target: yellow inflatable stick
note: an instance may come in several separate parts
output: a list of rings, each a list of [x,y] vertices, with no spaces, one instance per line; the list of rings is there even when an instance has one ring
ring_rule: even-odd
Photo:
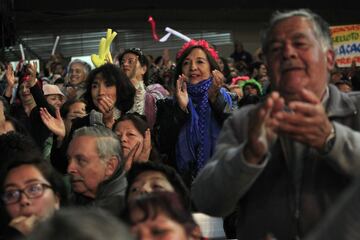
[[[110,51],[110,47],[113,40],[116,37],[117,33],[112,31],[112,29],[107,29],[107,31],[106,38],[101,38],[99,46],[99,50],[98,55],[94,54],[91,55],[91,59],[93,63],[96,67],[100,67],[102,65],[106,63],[112,63],[112,59]]]

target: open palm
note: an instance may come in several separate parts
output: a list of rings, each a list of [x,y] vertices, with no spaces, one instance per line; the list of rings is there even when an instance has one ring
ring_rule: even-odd
[[[176,89],[176,95],[179,106],[182,110],[186,111],[188,103],[189,103],[189,98],[187,90],[187,86],[186,83],[188,79],[187,78],[184,74],[181,74],[177,80]]]
[[[134,160],[140,162],[145,162],[149,160],[149,158],[151,151],[152,147],[151,142],[151,134],[150,129],[147,129],[145,132],[145,136],[144,141],[140,155]]]
[[[60,111],[57,107],[56,112],[56,118],[55,118],[48,112],[46,108],[41,108],[40,111],[40,115],[43,122],[48,128],[51,131],[56,135],[60,137],[64,138],[66,133],[65,126],[63,119],[61,118]]]
[[[15,77],[13,69],[11,64],[8,64],[6,68],[5,75],[6,73],[6,78],[8,86],[13,87],[15,83]]]

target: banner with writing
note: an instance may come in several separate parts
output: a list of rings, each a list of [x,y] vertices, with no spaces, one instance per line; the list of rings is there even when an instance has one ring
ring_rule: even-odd
[[[333,43],[334,48],[336,53],[336,62],[338,67],[350,67],[353,61],[356,63],[356,66],[360,66],[360,24],[355,24],[351,25],[347,25],[337,26],[330,27],[331,35]]]

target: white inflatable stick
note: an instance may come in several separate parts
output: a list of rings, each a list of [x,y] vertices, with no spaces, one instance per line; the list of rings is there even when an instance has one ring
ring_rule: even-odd
[[[58,36],[57,36],[52,50],[51,55],[54,55],[59,41],[60,37]]]
[[[25,60],[25,55],[24,50],[22,44],[19,44],[19,46],[21,54],[21,60],[25,61],[23,60]]]
[[[168,27],[167,28],[166,26],[165,31],[169,33],[167,34],[158,41],[163,42],[167,41],[171,34],[172,34],[186,41],[187,42],[188,42],[192,39],[183,34]]]

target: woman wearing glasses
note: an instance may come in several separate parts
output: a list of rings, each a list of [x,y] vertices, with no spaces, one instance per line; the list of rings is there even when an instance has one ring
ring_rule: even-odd
[[[60,206],[67,202],[67,192],[62,178],[52,167],[50,163],[40,158],[29,159],[11,162],[4,168],[2,169],[0,182],[1,200],[1,232],[0,239],[14,239],[22,235],[28,235],[33,229],[36,224],[50,217]]]

